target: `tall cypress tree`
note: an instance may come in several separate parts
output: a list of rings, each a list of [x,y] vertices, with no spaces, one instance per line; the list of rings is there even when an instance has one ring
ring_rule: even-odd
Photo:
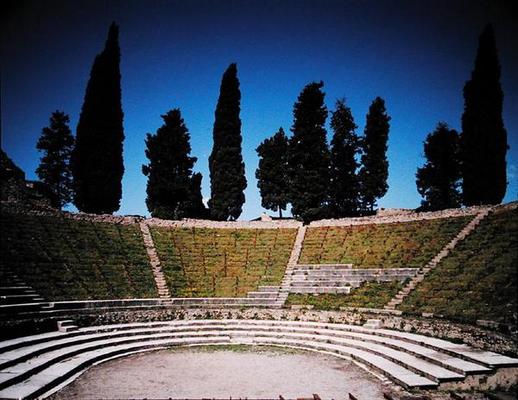
[[[260,158],[258,168],[256,171],[256,176],[262,200],[261,203],[262,207],[275,211],[279,210],[279,217],[282,217],[282,210],[285,210],[288,202],[288,190],[289,184],[287,170],[287,162],[288,140],[282,127],[271,138],[267,138],[258,146],[256,150]]]
[[[500,82],[500,68],[492,25],[487,25],[479,39],[479,45],[474,67],[470,80],[464,85],[464,112],[462,118],[462,131],[460,140],[461,150],[463,186],[463,201],[466,206],[484,204],[497,204],[501,202],[506,192],[506,170],[507,134],[502,120],[503,93]]]
[[[451,129],[444,123],[439,123],[434,131],[428,135],[424,144],[424,154],[427,160],[424,166],[418,169],[416,175],[416,183],[418,192],[423,198],[421,205],[421,209],[429,211],[460,207],[461,197],[459,192],[460,178],[460,163],[458,154],[459,144],[459,139],[458,134],[455,130]]]
[[[386,157],[390,118],[387,114],[384,100],[377,96],[369,108],[366,118],[366,124],[362,141],[362,147],[361,168],[359,172],[361,206],[364,212],[373,212],[377,199],[383,196],[388,191],[388,161]]]
[[[336,101],[336,108],[331,117],[331,126],[334,132],[331,142],[330,167],[330,185],[329,189],[330,197],[330,206],[332,215],[339,218],[353,216],[357,213],[359,205],[359,185],[357,173],[358,163],[355,158],[359,152],[359,140],[355,132],[357,126],[354,121],[350,108],[346,106],[344,98]]]
[[[43,128],[42,133],[37,143],[37,149],[44,153],[40,160],[36,173],[42,182],[46,183],[52,193],[55,200],[55,206],[60,209],[72,200],[73,190],[72,183],[72,175],[70,167],[70,159],[74,143],[74,138],[68,125],[70,120],[68,115],[60,111],[56,111],[51,115],[50,122],[50,126]]]
[[[306,222],[327,216],[329,176],[329,150],[327,146],[325,124],[327,116],[327,109],[324,103],[325,94],[322,90],[323,82],[314,82],[307,84],[298,97],[293,109],[294,121],[292,128],[293,135],[289,142],[288,154],[289,198],[292,205],[292,214]]]
[[[75,192],[74,203],[80,211],[95,213],[112,213],[119,209],[122,192],[122,187],[121,183],[124,170],[122,154],[124,137],[123,128],[123,115],[121,103],[121,77],[119,68],[120,60],[120,52],[118,40],[119,27],[112,22],[104,49],[95,59],[91,71],[77,129],[76,142],[71,161]]]
[[[245,167],[242,156],[241,149],[242,139],[241,135],[240,102],[241,96],[237,74],[237,67],[234,62],[227,69],[223,75],[220,89],[220,93],[215,112],[215,120],[213,130],[213,148],[209,160],[209,165],[211,185],[211,197],[208,204],[211,218],[215,220],[235,220],[240,216],[245,199],[244,191],[247,185],[245,174]]]
[[[179,109],[174,109],[162,116],[164,123],[154,135],[148,133],[146,139],[146,156],[149,160],[149,164],[142,167],[143,174],[148,176],[146,204],[152,216],[165,219],[178,219],[190,217],[200,217],[203,213],[200,189],[201,175],[192,173],[192,169],[197,159],[190,156],[191,148],[189,141],[190,137]]]

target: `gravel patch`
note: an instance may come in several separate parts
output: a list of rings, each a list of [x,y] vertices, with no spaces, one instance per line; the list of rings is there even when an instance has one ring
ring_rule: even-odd
[[[285,399],[292,398],[310,397],[317,393],[322,399],[348,399],[348,394],[352,393],[360,399],[383,399],[382,391],[384,387],[382,381],[350,361],[327,355],[304,351],[256,346],[224,346],[212,347],[208,346],[163,350],[135,355],[113,360],[93,367],[73,382],[50,397],[53,400],[80,399],[209,398],[247,398],[278,399],[281,394]]]

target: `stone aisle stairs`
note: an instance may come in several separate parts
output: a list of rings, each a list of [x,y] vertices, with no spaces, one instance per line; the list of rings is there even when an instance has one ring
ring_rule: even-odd
[[[29,310],[34,311],[48,310],[53,308],[52,303],[46,302],[44,298],[38,294],[34,288],[28,285],[13,272],[11,271],[4,271],[2,277],[2,281],[0,284],[0,314],[2,316]]]
[[[490,212],[491,208],[487,208],[480,212],[447,244],[442,248],[438,254],[423,267],[419,269],[418,273],[388,302],[383,308],[387,310],[395,310],[398,305],[402,303],[405,298],[413,291],[418,284],[424,280],[426,275],[439,264],[442,259],[448,256],[458,243],[466,238],[480,223]]]
[[[292,284],[292,278],[294,270],[299,260],[307,228],[308,227],[303,225],[298,228],[297,235],[290,256],[280,288],[278,292],[277,300],[277,304],[282,307],[286,301]]]
[[[159,298],[166,299],[171,299],[171,294],[167,285],[161,266],[160,259],[159,259],[149,227],[145,222],[140,222],[139,226],[142,233],[143,237],[144,244],[150,261],[155,282],[159,296]]]
[[[430,337],[409,333],[384,329],[376,324],[370,328],[345,324],[273,320],[249,320],[212,319],[208,320],[184,320],[85,327],[71,332],[54,332],[19,338],[0,342],[0,399],[23,399],[44,396],[63,383],[72,379],[93,364],[133,353],[177,346],[219,345],[224,344],[269,345],[308,350],[353,360],[370,370],[406,388],[434,389],[446,385],[445,389],[456,383],[476,388],[481,384],[488,384],[488,379],[501,379],[513,372],[508,369],[518,367],[518,360],[495,353],[473,349],[468,346]],[[509,385],[516,384],[516,377],[509,380]]]

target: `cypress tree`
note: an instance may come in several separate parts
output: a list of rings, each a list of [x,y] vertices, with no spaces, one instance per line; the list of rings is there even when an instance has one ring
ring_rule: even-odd
[[[234,62],[227,69],[223,75],[217,104],[215,112],[215,120],[213,130],[213,148],[209,160],[209,166],[211,185],[211,197],[208,204],[211,218],[215,220],[235,220],[240,216],[245,199],[244,191],[247,185],[245,174],[245,166],[242,158],[241,147],[242,139],[241,135],[240,102],[241,96],[237,74],[237,67]]]
[[[446,123],[439,123],[434,132],[428,134],[424,146],[424,154],[426,158],[426,162],[424,166],[418,169],[416,175],[416,183],[418,192],[423,198],[421,205],[421,209],[431,211],[459,207],[461,202],[461,197],[459,192],[460,180],[459,141],[458,133],[454,130],[449,128]]]
[[[288,155],[289,199],[292,206],[292,214],[306,223],[323,217],[327,215],[329,176],[329,150],[327,146],[325,124],[327,116],[327,109],[324,103],[325,94],[322,90],[323,82],[314,82],[307,84],[298,97],[293,109],[294,121],[292,128],[293,135],[289,142]]]
[[[189,218],[204,219],[208,218],[208,211],[203,202],[203,198],[201,190],[202,177],[201,173],[194,173],[190,180],[190,188],[189,195],[185,204],[185,213]]]
[[[122,178],[124,170],[122,154],[124,137],[123,128],[123,115],[121,103],[121,78],[119,69],[120,57],[120,52],[118,40],[118,26],[113,23],[110,27],[104,50],[96,57],[92,67],[77,128],[76,142],[71,161],[75,192],[74,203],[80,211],[95,213],[112,213],[119,209],[122,192]]]
[[[258,168],[255,175],[258,181],[258,186],[262,199],[261,203],[262,207],[275,211],[279,210],[279,217],[282,218],[282,210],[285,210],[288,202],[288,187],[287,162],[288,140],[282,127],[271,138],[267,138],[258,146],[256,150],[260,158]]]
[[[387,178],[388,180],[388,161],[386,155],[389,130],[389,122],[391,118],[387,115],[384,100],[377,96],[369,108],[366,118],[366,124],[362,141],[362,148],[361,167],[359,172],[360,192],[360,199],[363,212],[372,213],[376,204],[376,200],[384,195],[388,189]]]
[[[74,143],[74,139],[68,125],[70,121],[69,116],[63,112],[59,111],[55,111],[51,116],[49,126],[42,129],[42,133],[38,141],[36,146],[39,151],[44,153],[36,170],[39,179],[47,185],[51,192],[55,201],[53,205],[60,209],[71,201],[73,193],[72,180],[72,175],[70,167],[70,159]]]
[[[462,131],[460,139],[462,167],[463,189],[463,201],[465,205],[496,204],[500,203],[505,195],[507,182],[506,177],[506,170],[507,134],[502,120],[503,93],[500,82],[500,68],[493,29],[491,25],[487,25],[479,39],[479,45],[474,68],[469,81],[464,85],[464,112],[462,118]]]
[[[357,213],[359,205],[359,184],[356,172],[358,165],[356,157],[359,152],[359,140],[355,132],[357,126],[354,121],[350,108],[346,106],[344,98],[336,101],[336,108],[331,117],[331,126],[334,132],[331,142],[330,167],[330,188],[329,186],[331,212],[334,217],[348,217],[353,216]]]
[[[146,137],[146,156],[149,160],[149,164],[142,167],[142,171],[148,178],[146,204],[152,216],[165,219],[178,219],[190,217],[200,217],[202,213],[200,206],[204,208],[201,199],[200,187],[201,183],[201,174],[192,174],[192,169],[197,159],[189,155],[191,150],[189,133],[184,123],[179,109],[174,109],[162,116],[164,123],[157,131],[155,135],[148,133]]]

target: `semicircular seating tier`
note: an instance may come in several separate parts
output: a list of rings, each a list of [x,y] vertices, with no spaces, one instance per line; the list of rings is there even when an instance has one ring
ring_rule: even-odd
[[[220,345],[236,344],[253,345],[269,345],[310,350],[353,360],[379,376],[383,376],[406,388],[454,388],[458,385],[478,387],[500,381],[514,371],[515,379],[518,360],[490,352],[477,350],[461,344],[456,344],[443,340],[405,332],[332,323],[267,320],[212,320],[184,320],[85,327],[71,332],[56,332],[24,337],[0,342],[0,397],[8,399],[32,398],[47,393],[95,363],[139,352],[175,346]]]

